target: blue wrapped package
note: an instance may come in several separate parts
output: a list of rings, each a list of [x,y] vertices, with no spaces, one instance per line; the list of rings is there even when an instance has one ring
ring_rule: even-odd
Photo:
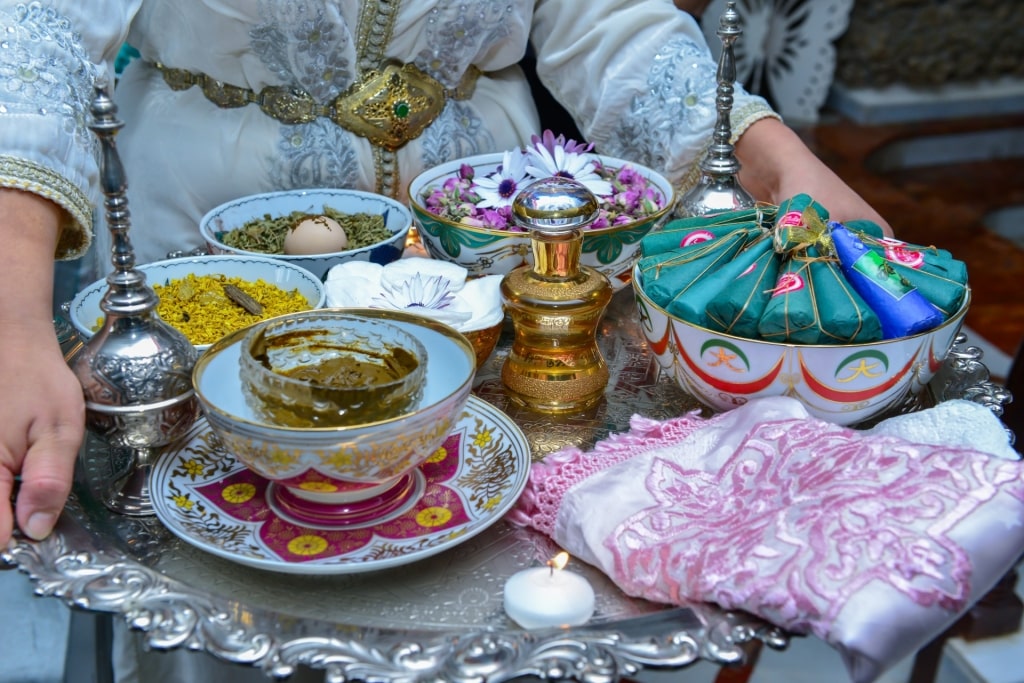
[[[863,241],[839,222],[829,221],[831,239],[845,277],[878,317],[881,324],[883,338],[888,339],[913,335],[934,328],[944,321],[943,313],[937,308],[905,278],[901,276],[879,253],[868,248]]]

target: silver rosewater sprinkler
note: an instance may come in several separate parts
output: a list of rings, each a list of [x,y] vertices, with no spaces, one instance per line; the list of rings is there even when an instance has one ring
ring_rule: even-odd
[[[738,176],[741,167],[731,141],[732,132],[730,119],[736,75],[736,66],[733,45],[742,32],[739,14],[735,8],[735,2],[728,2],[717,31],[723,46],[717,70],[717,90],[716,101],[717,119],[713,134],[712,143],[700,165],[702,175],[696,186],[680,198],[676,211],[680,216],[699,216],[753,207],[756,202],[740,183]]]
[[[125,174],[113,137],[124,124],[116,119],[116,106],[103,89],[98,87],[92,106],[92,129],[100,141],[100,180],[103,192],[106,222],[112,236],[112,261],[114,269],[106,278],[109,287],[100,304],[104,316],[102,326],[73,359],[71,366],[82,385],[86,404],[86,426],[106,441],[114,448],[128,449],[128,469],[119,474],[104,495],[104,505],[116,512],[128,515],[147,515],[153,512],[148,478],[159,449],[183,436],[198,417],[199,405],[192,386],[191,373],[198,353],[184,335],[160,319],[156,312],[159,297],[146,283],[145,274],[135,268],[135,256],[128,234],[130,226]]]

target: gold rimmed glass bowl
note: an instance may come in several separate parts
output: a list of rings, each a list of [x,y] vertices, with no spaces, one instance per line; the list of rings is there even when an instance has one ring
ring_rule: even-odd
[[[460,416],[470,394],[476,365],[474,349],[462,334],[446,325],[414,314],[384,309],[323,309],[292,317],[321,327],[327,319],[342,327],[386,323],[415,338],[426,350],[420,396],[388,415],[370,410],[362,421],[334,426],[296,426],[264,414],[247,399],[241,361],[249,329],[227,336],[212,346],[196,363],[192,381],[210,429],[223,447],[255,474],[269,481],[268,501],[285,517],[298,524],[334,528],[378,522],[408,510],[424,492],[424,477],[418,468],[438,450]],[[405,337],[396,334],[389,342],[398,346]]]

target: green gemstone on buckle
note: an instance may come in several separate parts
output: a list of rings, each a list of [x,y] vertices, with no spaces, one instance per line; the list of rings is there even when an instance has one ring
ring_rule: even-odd
[[[396,117],[404,119],[410,114],[410,106],[408,102],[402,101],[396,102],[393,107],[393,111]]]

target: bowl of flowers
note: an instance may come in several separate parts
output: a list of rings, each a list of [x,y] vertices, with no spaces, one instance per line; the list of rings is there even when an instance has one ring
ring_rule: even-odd
[[[617,291],[629,283],[632,265],[638,255],[640,240],[666,220],[675,200],[673,185],[663,176],[649,168],[625,160],[592,153],[592,147],[545,131],[543,136],[533,136],[530,145],[520,149],[463,158],[430,168],[413,179],[409,187],[410,204],[422,243],[432,257],[452,261],[467,269],[471,276],[504,274],[532,260],[529,233],[511,219],[511,204],[518,191],[535,180],[553,176],[570,177],[584,184],[599,198],[599,218],[585,230],[581,262],[606,274]]]

